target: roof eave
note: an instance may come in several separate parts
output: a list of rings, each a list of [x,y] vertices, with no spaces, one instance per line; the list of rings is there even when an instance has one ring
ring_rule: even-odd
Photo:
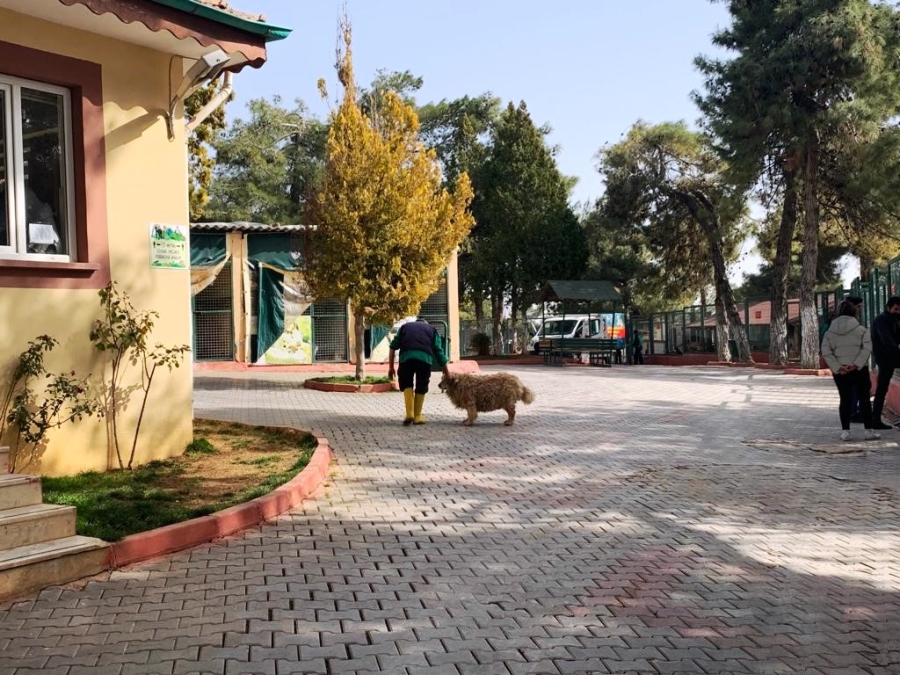
[[[291,34],[292,29],[263,22],[250,20],[202,3],[195,0],[150,0],[153,2],[218,23],[246,32],[263,37],[266,43],[284,39]]]

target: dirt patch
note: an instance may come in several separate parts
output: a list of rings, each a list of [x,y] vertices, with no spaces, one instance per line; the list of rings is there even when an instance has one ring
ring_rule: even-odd
[[[263,484],[272,476],[286,473],[296,464],[304,449],[315,448],[315,439],[307,432],[284,428],[245,425],[237,423],[198,419],[194,423],[194,441],[184,455],[173,460],[173,471],[159,477],[157,487],[173,490],[183,489],[186,479],[194,485],[181,504],[190,507],[227,500],[249,487]],[[202,439],[207,441],[213,450],[203,449]]]

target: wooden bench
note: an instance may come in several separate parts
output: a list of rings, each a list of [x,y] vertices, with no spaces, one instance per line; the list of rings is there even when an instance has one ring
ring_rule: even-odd
[[[542,355],[543,359],[545,365],[551,363],[553,349],[554,339],[550,338],[540,338],[537,343],[537,352]]]
[[[593,366],[601,366],[610,367],[613,363],[616,346],[616,340],[607,338],[561,338],[553,339],[544,362],[553,365],[562,365],[566,355],[587,353],[589,357],[589,364]]]

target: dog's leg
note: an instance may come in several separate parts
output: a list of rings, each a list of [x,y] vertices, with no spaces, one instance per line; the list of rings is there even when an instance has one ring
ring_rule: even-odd
[[[468,417],[465,419],[463,423],[465,426],[469,426],[473,425],[477,418],[477,412],[476,407],[473,406],[466,408]]]
[[[515,405],[504,408],[508,414],[508,419],[504,423],[505,426],[509,426],[513,425],[515,417],[516,411]]]

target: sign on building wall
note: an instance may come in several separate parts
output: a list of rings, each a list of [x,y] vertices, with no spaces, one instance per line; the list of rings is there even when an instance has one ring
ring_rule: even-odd
[[[169,225],[151,223],[149,227],[150,241],[150,267],[161,269],[189,269],[189,231],[187,226]]]

